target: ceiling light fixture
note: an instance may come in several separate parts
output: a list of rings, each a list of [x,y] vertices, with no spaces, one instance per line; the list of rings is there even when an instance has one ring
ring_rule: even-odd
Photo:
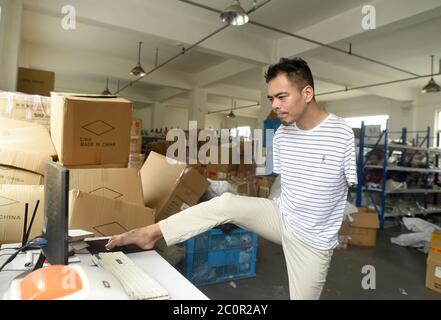
[[[249,20],[249,18],[246,12],[242,7],[240,4],[239,0],[234,0],[231,4],[231,5],[224,9],[222,13],[220,15],[220,19],[224,22],[228,23],[229,25],[236,26],[240,26],[246,24]]]
[[[104,95],[112,95],[112,94],[109,90],[108,86],[109,78],[106,78],[106,89],[104,91],[103,90],[101,94]]]
[[[131,70],[130,74],[134,76],[142,77],[146,75],[146,73],[144,69],[142,67],[140,62],[141,50],[141,46],[142,42],[139,42],[139,46],[138,61],[137,65]]]
[[[235,118],[236,116],[233,111],[236,105],[236,103],[233,99],[232,102],[232,107],[229,114],[228,113],[227,118]]]
[[[433,77],[433,61],[434,55],[431,55],[431,78],[428,83],[421,91],[423,93],[427,93],[440,92],[441,90],[440,86],[436,83]]]

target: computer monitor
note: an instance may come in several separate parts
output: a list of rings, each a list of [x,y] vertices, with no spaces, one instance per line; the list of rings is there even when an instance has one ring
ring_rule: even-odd
[[[44,220],[43,224],[42,237],[48,242],[42,249],[42,253],[51,265],[59,264],[68,265],[68,204],[69,182],[69,170],[63,166],[52,161],[48,161],[45,168],[44,187]]]

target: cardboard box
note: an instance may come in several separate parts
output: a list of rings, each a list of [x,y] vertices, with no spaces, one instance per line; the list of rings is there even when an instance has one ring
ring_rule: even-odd
[[[15,92],[0,92],[0,116],[19,120],[30,121],[44,126],[49,132],[50,120],[50,97],[47,97],[39,95],[32,95]]]
[[[128,167],[131,168],[140,169],[144,163],[145,158],[145,154],[137,153],[130,153],[129,158],[129,162]]]
[[[97,236],[109,236],[122,233],[132,229],[146,226],[154,223],[155,219],[155,210],[149,208],[124,201],[111,199],[87,193],[77,190],[71,190],[69,193],[69,228],[74,229],[81,229],[92,232]]]
[[[140,119],[132,119],[131,132],[131,136],[141,136],[142,126],[142,120]]]
[[[441,235],[441,231],[437,231],[432,234],[432,236],[429,247],[429,252],[427,260],[426,279],[426,287],[437,292],[441,293],[441,238],[440,240]]]
[[[64,165],[91,165],[114,164],[123,164],[127,166],[129,157],[132,102],[122,98],[91,95],[80,95],[52,92],[51,136],[59,157],[60,162]]]
[[[0,165],[0,184],[21,185],[41,185],[44,183],[43,176],[32,172],[19,169],[13,167],[3,166]]]
[[[239,195],[246,196],[256,197],[257,195],[257,190],[256,185],[253,179],[247,179],[236,177],[232,177],[229,181],[229,182]]]
[[[232,176],[236,175],[238,166],[237,164],[215,164],[209,163],[206,168],[207,176],[207,178],[209,178],[213,180],[226,180]]]
[[[110,164],[92,165],[63,165],[67,168],[72,169],[100,169],[119,168],[126,168],[129,166],[126,164],[118,163],[116,164]]]
[[[376,246],[377,232],[379,228],[379,221],[377,211],[365,208],[359,208],[358,212],[352,215],[354,221],[350,222],[349,233],[350,238],[349,243],[350,245],[363,246]]]
[[[434,231],[431,235],[430,243],[437,241],[441,241],[441,230],[436,230],[438,231]]]
[[[199,174],[196,169],[189,167],[184,163],[176,162],[169,158],[172,164],[167,161],[166,157],[155,152],[151,152],[140,171],[145,205],[156,209],[156,221],[161,220],[181,210],[186,207],[195,205],[208,188],[209,184],[205,177]]]
[[[44,214],[44,186],[12,185],[0,185],[0,243],[12,243],[21,242],[22,238],[24,220],[25,204],[29,203],[28,214],[28,226],[38,199],[40,201],[30,234],[29,240],[41,234],[42,230]]]
[[[70,189],[77,189],[81,191],[112,199],[116,199],[125,201],[143,206],[144,204],[142,190],[141,179],[137,169],[121,168],[112,168],[110,169],[74,169],[70,170]]]
[[[44,175],[44,168],[46,161],[56,158],[56,152],[48,132],[45,127],[31,122],[12,119],[8,118],[0,117],[0,164],[23,169]]]
[[[0,164],[14,167],[23,169],[43,175],[45,174],[45,165],[47,161],[52,160],[52,157],[36,152],[25,150],[18,150],[0,147]]]
[[[131,136],[130,143],[130,153],[141,153],[142,149],[142,137],[140,136]]]
[[[32,150],[32,152],[39,153],[46,156],[55,158],[57,154],[48,132],[45,127],[31,122],[2,117],[0,117],[0,148],[6,148],[16,150]]]
[[[50,92],[54,90],[55,74],[54,72],[34,69],[24,68],[18,67],[17,86],[17,91],[26,93],[31,94],[36,94],[44,96],[50,96]]]

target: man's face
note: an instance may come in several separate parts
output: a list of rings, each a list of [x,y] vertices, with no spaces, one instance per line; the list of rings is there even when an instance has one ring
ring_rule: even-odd
[[[272,109],[277,115],[277,116],[284,125],[289,125],[299,120],[304,113],[309,103],[312,99],[313,95],[312,89],[309,85],[301,90],[295,85],[291,83],[285,74],[281,73],[268,83],[268,98],[272,105]]]

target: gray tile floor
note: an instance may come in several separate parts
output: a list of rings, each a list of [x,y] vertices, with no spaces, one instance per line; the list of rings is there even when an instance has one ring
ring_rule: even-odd
[[[335,250],[326,282],[321,299],[435,299],[441,300],[441,294],[425,288],[426,255],[413,248],[401,247],[390,243],[390,237],[400,234],[401,230],[397,228],[391,228],[379,233],[377,247],[371,248],[351,246],[342,250]],[[234,300],[244,299],[249,300],[262,300],[289,299],[288,282],[282,248],[259,237],[256,271],[257,277],[248,279],[236,280],[232,283],[225,283],[213,285],[208,285],[199,287],[209,298],[219,300],[223,299]],[[365,275],[360,272],[365,264],[375,266],[376,278],[376,290],[364,290],[361,285],[362,279]]]

